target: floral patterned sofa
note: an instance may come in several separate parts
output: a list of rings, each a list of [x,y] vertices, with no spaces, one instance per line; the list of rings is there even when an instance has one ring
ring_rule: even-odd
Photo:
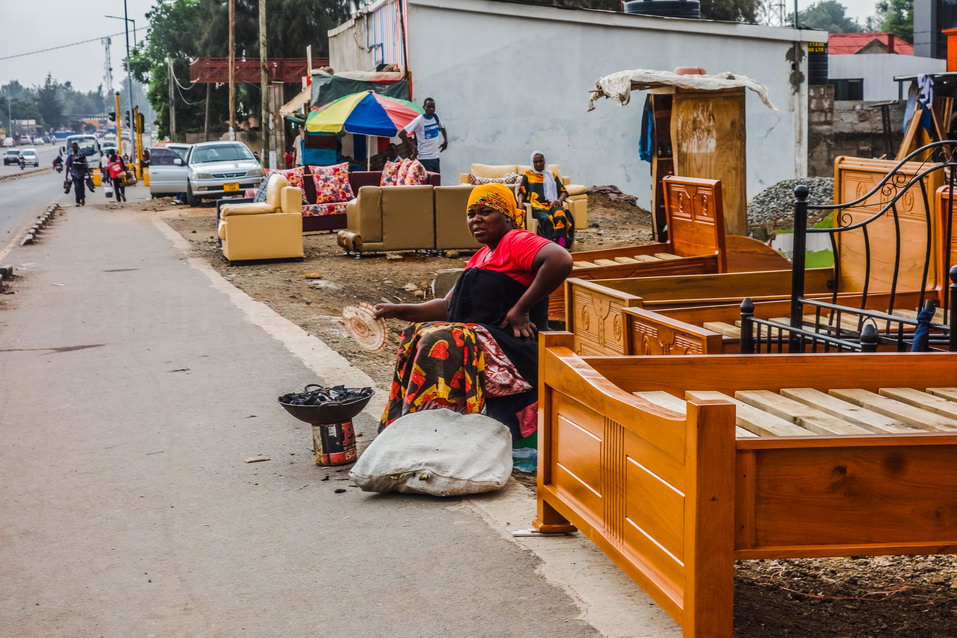
[[[292,169],[269,171],[282,174],[292,186],[300,188],[303,194],[302,214],[303,218],[303,231],[332,231],[347,228],[346,205],[357,196],[360,188],[364,186],[429,184],[437,186],[441,177],[437,174],[425,172],[423,167],[417,175],[408,174],[417,168],[406,162],[388,163],[383,171],[349,171],[347,163],[325,166],[303,166]],[[406,171],[402,173],[403,163]]]

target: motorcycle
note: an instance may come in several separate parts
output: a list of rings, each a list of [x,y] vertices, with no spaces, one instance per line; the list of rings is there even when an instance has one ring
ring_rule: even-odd
[[[63,161],[58,159],[59,160],[54,160],[53,165],[57,173],[62,173],[63,171]]]
[[[25,161],[23,157],[21,156],[18,161],[19,166],[21,170],[25,170]]]

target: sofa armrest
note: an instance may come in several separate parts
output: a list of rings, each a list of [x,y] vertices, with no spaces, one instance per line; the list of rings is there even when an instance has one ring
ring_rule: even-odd
[[[460,173],[459,176],[459,184],[470,184],[470,178],[469,180],[470,174],[468,173]]]
[[[252,215],[273,213],[277,211],[269,204],[265,202],[250,202],[252,203],[232,204],[227,204],[222,206],[220,211],[221,219],[224,219],[230,216],[241,215]]]
[[[349,231],[362,236],[365,241],[372,242],[382,241],[382,187],[376,186],[364,186],[359,189],[356,198],[347,204],[347,227]]]
[[[568,193],[569,197],[577,196],[586,195],[589,188],[583,185],[567,184],[565,187]]]
[[[222,206],[235,204],[255,202],[253,197],[244,197],[242,198],[221,198],[216,201],[217,217],[218,221],[221,217],[221,212]]]
[[[302,213],[302,190],[297,187],[287,186],[281,191],[280,198],[280,211],[287,213]]]

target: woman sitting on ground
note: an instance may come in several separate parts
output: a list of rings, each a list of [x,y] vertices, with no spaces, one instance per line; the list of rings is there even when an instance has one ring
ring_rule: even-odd
[[[572,258],[566,250],[528,231],[515,229],[515,219],[521,219],[512,191],[501,183],[474,187],[468,202],[467,223],[474,238],[484,246],[471,258],[454,288],[443,298],[417,304],[380,304],[375,307],[376,318],[395,318],[413,322],[402,335],[389,401],[381,423],[381,428],[407,413],[426,409],[447,408],[464,413],[483,413],[509,426],[515,441],[532,435],[537,429],[537,331],[547,328],[548,295],[560,285],[572,269]]]
[[[570,250],[574,241],[574,219],[569,209],[565,204],[568,194],[559,176],[548,170],[544,154],[540,151],[533,151],[531,158],[532,168],[524,172],[523,177],[518,193],[518,201],[519,209],[523,209],[526,202],[530,204],[533,217],[537,220],[539,235]]]

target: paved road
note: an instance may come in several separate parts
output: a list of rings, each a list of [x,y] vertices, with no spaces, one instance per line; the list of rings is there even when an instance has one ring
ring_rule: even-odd
[[[14,240],[18,233],[28,220],[63,194],[61,176],[55,173],[44,173],[6,182],[0,182],[0,255],[4,254],[4,249]]]
[[[38,151],[39,167],[43,168],[51,166],[53,160],[56,156],[59,145],[48,145],[35,146],[33,147],[21,146],[11,147],[14,149],[21,150],[25,148],[34,148]],[[0,165],[0,177],[20,172],[19,165]],[[0,155],[11,148],[0,148]],[[35,167],[27,166],[25,170],[31,170]]]

